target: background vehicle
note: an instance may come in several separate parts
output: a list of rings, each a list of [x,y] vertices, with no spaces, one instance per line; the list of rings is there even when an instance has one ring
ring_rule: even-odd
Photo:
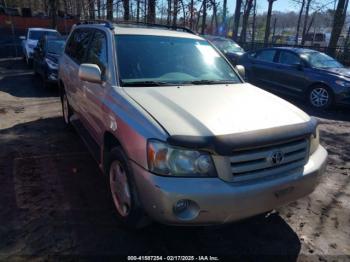
[[[57,83],[57,78],[59,57],[60,57],[63,51],[65,40],[63,37],[58,37],[47,35],[43,35],[39,40],[37,45],[34,49],[33,60],[33,68],[35,73],[40,75],[43,81],[43,85],[46,87],[48,83]]]
[[[321,109],[327,108],[334,104],[350,105],[350,70],[332,58],[323,53],[316,51],[307,49],[282,47],[280,48],[271,48],[263,49],[245,54],[242,58],[239,63],[245,66],[248,81],[271,90],[289,95],[302,97],[307,99],[311,106]]]
[[[236,43],[232,40],[227,38],[217,36],[205,35],[204,37],[217,47],[226,57],[233,65],[236,65],[239,58],[241,56],[244,54],[244,50]]]
[[[34,51],[34,49],[36,46],[38,41],[42,35],[59,36],[61,36],[60,35],[57,30],[50,29],[44,28],[28,28],[26,36],[20,36],[20,39],[22,39],[22,46],[24,57],[28,65],[31,65]]]
[[[66,125],[73,125],[86,143],[100,167],[108,177],[112,199],[120,221],[131,227],[140,227],[150,219],[169,224],[217,224],[231,222],[266,212],[276,207],[311,193],[315,188],[325,168],[327,153],[319,143],[317,121],[286,101],[243,81],[233,67],[207,41],[185,28],[161,25],[113,24],[105,22],[101,24],[81,24],[76,26],[70,35],[59,64],[59,78],[63,115]]]

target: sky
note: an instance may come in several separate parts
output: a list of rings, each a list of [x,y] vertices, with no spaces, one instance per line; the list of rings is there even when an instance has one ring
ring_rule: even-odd
[[[278,0],[274,2],[273,7],[273,11],[279,11],[283,12],[294,11],[298,12],[300,7],[299,6],[299,5],[291,0]],[[267,12],[268,6],[268,1],[266,0],[257,0],[257,5],[258,13],[260,13]],[[228,0],[228,6],[230,14],[234,13],[235,4],[236,0]],[[329,8],[333,8],[334,4],[333,5],[334,1],[330,0],[319,0],[317,1],[321,4],[325,4],[329,5]]]

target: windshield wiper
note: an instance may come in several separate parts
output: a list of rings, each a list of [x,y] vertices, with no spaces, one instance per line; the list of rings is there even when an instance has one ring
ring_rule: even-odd
[[[159,86],[169,85],[171,84],[167,82],[157,81],[136,81],[132,82],[122,82],[122,86],[129,87],[142,87]]]
[[[194,85],[203,85],[220,84],[231,84],[236,83],[236,82],[228,80],[195,80],[190,82],[188,82]]]

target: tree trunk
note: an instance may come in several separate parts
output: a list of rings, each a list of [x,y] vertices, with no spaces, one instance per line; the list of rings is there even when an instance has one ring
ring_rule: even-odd
[[[193,23],[194,7],[194,0],[191,0],[190,3],[190,28],[192,31],[193,27]]]
[[[252,42],[251,40],[252,44],[252,48],[255,41],[256,22],[256,4],[257,0],[254,0],[253,14],[252,29],[252,40],[251,38]]]
[[[269,4],[268,7],[268,11],[266,21],[265,33],[264,40],[264,45],[267,46],[268,44],[270,33],[270,25],[272,12],[273,2],[277,0],[268,0]]]
[[[297,24],[296,32],[295,41],[295,45],[297,45],[300,43],[298,42],[299,34],[300,26],[301,22],[302,14],[304,10],[305,2],[305,0],[302,0],[301,7],[299,13]]]
[[[89,6],[88,4],[89,8],[89,18],[92,20],[96,19],[95,18],[95,9],[94,2],[96,2],[92,0],[91,2],[91,0],[88,2]]]
[[[52,20],[51,21],[51,27],[54,29],[58,28],[57,27],[57,0],[49,0],[49,5],[50,15]]]
[[[246,4],[245,5],[243,17],[242,26],[240,37],[240,40],[243,44],[246,40],[246,35],[249,18],[251,10],[253,6],[253,0],[246,0]]]
[[[183,13],[183,26],[186,26],[186,14],[185,5],[183,0],[179,0],[181,4]]]
[[[206,24],[207,8],[207,4],[206,0],[203,0],[203,12],[202,21],[201,34],[203,35],[205,34]]]
[[[171,24],[172,12],[172,0],[167,0],[168,5],[167,10],[167,25],[170,25]]]
[[[148,4],[147,21],[149,23],[155,23],[155,14],[156,0],[148,0]]]
[[[101,19],[101,0],[97,0],[96,2],[97,8],[97,15],[98,19]]]
[[[238,37],[238,32],[240,19],[241,11],[242,0],[236,0],[236,4],[234,16],[234,21],[233,32],[232,36],[233,40],[237,41]]]
[[[107,0],[107,20],[113,20],[113,0]]]
[[[124,17],[123,17],[125,21],[128,21],[130,17],[130,9],[129,0],[123,0],[123,1]]]
[[[214,35],[218,34],[217,33],[218,22],[217,21],[217,5],[215,1],[216,0],[210,0],[213,10],[211,22],[211,33]],[[215,22],[215,26],[214,24]]]
[[[335,10],[333,25],[329,44],[327,53],[331,56],[334,56],[336,53],[336,49],[339,37],[341,33],[345,21],[348,4],[349,0],[339,0],[338,3],[336,11]]]
[[[302,36],[302,40],[301,45],[304,45],[305,43],[306,32],[307,28],[309,13],[309,11],[311,3],[312,0],[307,0],[306,7],[304,22],[303,27]]]
[[[177,21],[178,9],[178,0],[174,0],[173,9],[173,20],[172,25],[175,26],[177,25]]]
[[[227,32],[226,28],[226,24],[227,10],[227,0],[224,0],[223,3],[223,10],[222,21],[221,30],[220,34],[226,36]]]
[[[136,21],[139,22],[140,20],[140,0],[135,0],[137,1],[136,14]]]
[[[273,29],[272,38],[275,39],[275,35],[276,29],[277,18],[275,17],[274,16],[274,20]]]

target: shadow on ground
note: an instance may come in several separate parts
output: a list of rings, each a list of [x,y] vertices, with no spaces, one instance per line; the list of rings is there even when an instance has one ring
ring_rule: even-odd
[[[49,86],[49,88],[44,88],[41,78],[39,76],[35,76],[33,72],[22,60],[14,59],[0,61],[0,92],[5,92],[12,96],[17,97],[25,98],[26,97],[35,97],[39,98],[46,97],[54,97],[59,95],[57,86],[53,85]]]
[[[103,255],[107,256],[124,255],[234,255],[238,257],[254,257],[262,255],[285,255],[293,262],[298,256],[301,246],[298,236],[278,214],[273,214],[266,218],[261,216],[233,224],[223,226],[203,227],[175,227],[162,225],[155,223],[149,227],[140,231],[131,231],[124,228],[117,222],[105,179],[79,139],[74,133],[65,129],[60,118],[48,118],[22,124],[0,131],[0,183],[3,189],[0,193],[0,257],[31,256],[60,255],[89,256]]]

